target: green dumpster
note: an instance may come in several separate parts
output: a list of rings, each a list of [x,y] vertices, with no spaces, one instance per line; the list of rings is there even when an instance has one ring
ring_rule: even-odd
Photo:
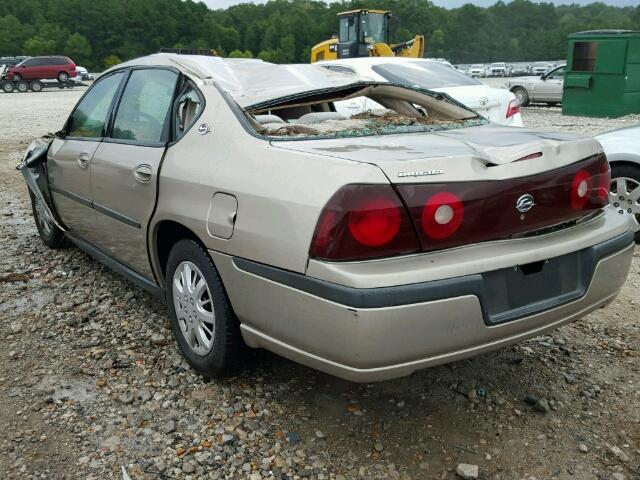
[[[640,32],[624,30],[602,30],[575,33],[568,35],[568,52],[563,91],[563,113],[570,115],[581,115],[597,117],[616,117],[640,112]]]

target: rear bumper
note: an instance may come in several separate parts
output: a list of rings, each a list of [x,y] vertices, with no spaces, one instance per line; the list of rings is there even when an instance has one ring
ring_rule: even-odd
[[[298,362],[345,379],[362,382],[377,381],[408,375],[419,369],[456,360],[488,351],[538,335],[572,321],[613,300],[626,278],[633,252],[633,237],[628,231],[611,239],[586,248],[580,261],[585,263],[585,274],[588,278],[579,294],[514,312],[512,318],[503,318],[500,323],[493,322],[488,307],[494,294],[486,289],[488,276],[495,271],[419,283],[380,288],[355,288],[331,283],[212,252],[241,325],[242,333],[248,345],[267,349]]]

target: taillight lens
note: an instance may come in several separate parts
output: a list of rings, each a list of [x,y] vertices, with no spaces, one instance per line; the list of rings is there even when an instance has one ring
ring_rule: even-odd
[[[391,185],[347,185],[334,194],[323,210],[318,220],[310,250],[310,256],[330,260],[348,260],[372,258],[410,253],[419,251],[419,244],[407,212]]]
[[[589,196],[592,190],[593,179],[590,173],[584,170],[580,170],[575,175],[571,184],[570,198],[571,206],[575,209],[583,209],[589,200]]]
[[[520,107],[516,100],[513,100],[509,103],[506,114],[506,118],[510,118],[515,115],[521,112]]]

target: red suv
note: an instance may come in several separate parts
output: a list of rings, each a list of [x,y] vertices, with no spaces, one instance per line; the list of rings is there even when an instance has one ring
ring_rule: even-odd
[[[65,82],[71,78],[77,76],[75,63],[67,57],[61,56],[44,56],[40,57],[33,57],[26,59],[14,66],[8,68],[5,74],[6,80],[21,80],[56,79],[61,82]]]

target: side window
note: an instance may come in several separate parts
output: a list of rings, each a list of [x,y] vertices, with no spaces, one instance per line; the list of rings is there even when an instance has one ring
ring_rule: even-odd
[[[38,60],[34,59],[29,59],[31,60],[26,60],[22,65],[22,66],[27,67],[31,67],[36,66],[36,63],[34,63]]]
[[[189,129],[200,115],[203,107],[203,103],[194,86],[189,82],[187,82],[180,95],[176,104],[177,107],[175,111],[175,125],[176,139],[181,138]]]
[[[68,136],[73,137],[78,137],[99,138],[104,136],[105,125],[110,106],[117,91],[118,87],[124,76],[124,72],[117,72],[96,82],[77,106],[73,113],[68,125]]]
[[[559,79],[563,79],[564,77],[565,69],[566,68],[562,67],[553,72],[550,76],[552,78],[557,80]]]
[[[178,75],[172,71],[161,69],[143,69],[133,71],[130,76],[120,102],[113,126],[111,137],[117,139],[144,142],[158,142],[162,141],[165,124],[172,101]]]

